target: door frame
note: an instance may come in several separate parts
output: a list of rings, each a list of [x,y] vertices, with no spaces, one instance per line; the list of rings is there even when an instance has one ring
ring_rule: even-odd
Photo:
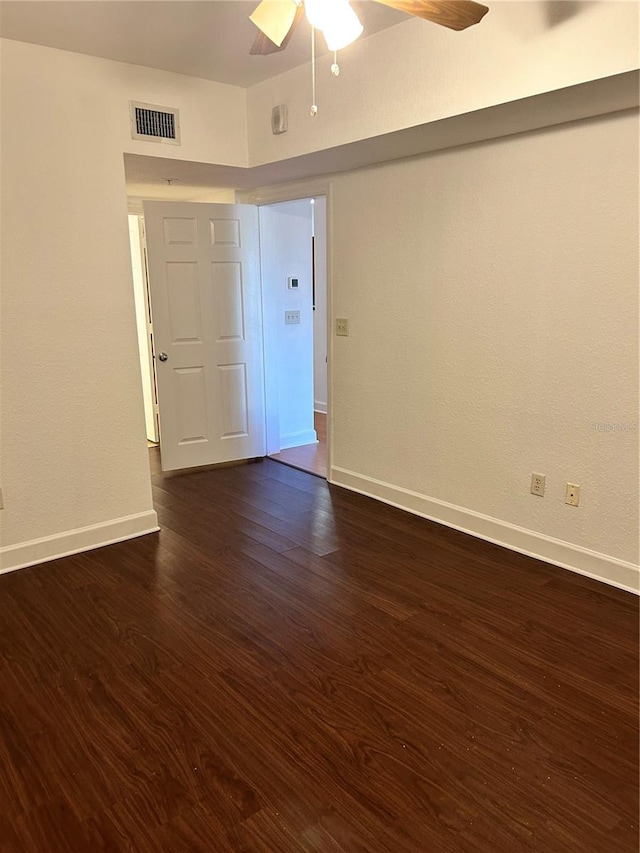
[[[141,379],[144,388],[145,379],[149,381],[151,397],[151,415],[153,422],[153,439],[147,433],[147,439],[155,444],[159,444],[159,430],[157,392],[155,366],[155,356],[153,342],[153,329],[151,316],[147,254],[143,210],[138,211],[128,210],[128,218],[135,217],[136,221],[137,249],[139,254],[145,327],[145,348],[148,356],[143,367],[140,359]],[[138,344],[142,345],[140,330],[138,326],[139,320],[137,302],[136,303],[135,312],[138,335]],[[136,286],[133,265],[133,245],[130,245],[132,256],[132,272],[134,291]],[[147,400],[143,392],[145,415],[145,424],[147,427]]]
[[[322,179],[311,179],[311,180],[281,185],[275,185],[236,191],[236,201],[240,203],[253,204],[259,207],[284,202],[306,199],[318,196],[324,196],[326,200],[326,275],[327,327],[327,482],[332,483],[333,453],[333,355],[334,340],[332,333],[334,312],[333,307],[333,209],[332,184],[330,180]]]

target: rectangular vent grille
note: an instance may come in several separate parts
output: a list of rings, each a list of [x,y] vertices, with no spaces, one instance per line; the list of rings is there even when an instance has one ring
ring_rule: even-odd
[[[139,134],[166,138],[175,139],[175,119],[172,113],[161,112],[154,110],[150,110],[136,107],[135,111],[136,119],[136,129]]]
[[[130,102],[130,111],[132,138],[165,143],[180,144],[179,125],[179,114],[177,109],[167,108],[154,105]]]

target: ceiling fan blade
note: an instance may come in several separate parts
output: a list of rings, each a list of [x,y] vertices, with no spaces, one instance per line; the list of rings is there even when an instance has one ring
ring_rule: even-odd
[[[257,26],[260,31],[250,51],[251,55],[263,55],[284,49],[294,27],[302,13],[302,5],[298,6],[293,0],[263,0],[250,16],[250,20]]]
[[[250,55],[268,55],[282,51],[284,48],[275,44],[262,32],[258,32],[250,50]]]
[[[468,0],[374,0],[379,3],[457,31],[462,30],[479,22],[489,10],[487,6]]]

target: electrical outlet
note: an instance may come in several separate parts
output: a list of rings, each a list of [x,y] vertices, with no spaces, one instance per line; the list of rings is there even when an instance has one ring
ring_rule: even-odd
[[[539,496],[544,496],[545,490],[545,475],[533,472],[531,476],[531,489],[530,487],[531,494]]]
[[[576,484],[568,483],[566,487],[565,503],[571,506],[578,507],[580,499],[580,486]]]
[[[336,321],[336,335],[341,336],[349,336],[348,319],[342,318],[338,318]]]
[[[300,324],[300,310],[286,310],[285,313],[285,324],[289,325],[292,324]]]

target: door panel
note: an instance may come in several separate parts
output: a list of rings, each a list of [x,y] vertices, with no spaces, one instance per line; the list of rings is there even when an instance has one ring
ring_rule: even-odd
[[[257,208],[247,205],[191,204],[160,202],[144,202],[156,357],[166,352],[167,360],[156,359],[162,469],[172,470],[260,456],[265,454],[262,324]]]
[[[214,263],[211,269],[212,277],[217,298],[218,334],[218,341],[231,340],[244,340],[244,304],[241,269],[240,263]]]
[[[220,365],[221,387],[223,404],[221,408],[222,418],[222,435],[224,439],[236,436],[244,436],[248,434],[248,408],[246,370],[246,364]]]
[[[198,266],[196,262],[184,263],[168,262],[166,266],[167,295],[169,303],[170,335],[172,343],[202,342],[202,319],[198,285]]]

